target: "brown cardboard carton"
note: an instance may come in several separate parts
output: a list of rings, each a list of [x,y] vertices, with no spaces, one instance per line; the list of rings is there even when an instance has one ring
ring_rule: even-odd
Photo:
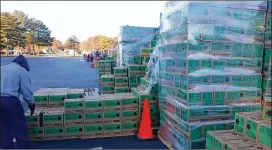
[[[63,115],[64,111],[63,107],[50,107],[46,109],[45,114],[44,112],[42,119],[43,117],[43,127],[50,127],[63,126]]]
[[[84,99],[84,112],[102,112],[104,107],[104,104],[103,97],[99,97],[101,96],[97,97],[89,97]]]
[[[53,140],[60,139],[64,139],[65,132],[64,131],[64,127],[45,127],[44,130],[45,136],[45,140]]]
[[[29,140],[32,141],[40,141],[44,140],[44,128],[43,127],[39,127],[37,128],[28,128],[28,132]]]
[[[52,92],[49,94],[49,106],[52,107],[62,106],[64,105],[64,101],[67,97],[67,92],[54,92],[56,91]]]
[[[64,109],[65,113],[82,113],[84,109],[84,99],[76,98],[78,99],[65,99],[64,102]]]
[[[84,126],[82,125],[78,125],[74,126],[65,126],[65,139],[72,139],[83,138],[84,134]]]
[[[84,136],[85,140],[87,138],[94,138],[103,137],[103,124],[96,124],[94,125],[85,125],[84,128]]]
[[[84,115],[83,113],[64,113],[64,125],[67,126],[82,125],[83,125]]]

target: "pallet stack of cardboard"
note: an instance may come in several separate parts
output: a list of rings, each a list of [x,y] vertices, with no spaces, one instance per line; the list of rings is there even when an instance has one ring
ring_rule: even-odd
[[[56,96],[49,96],[52,91],[62,92],[66,90],[62,89],[39,89],[35,94],[35,100],[37,107],[34,115],[30,117],[30,112],[26,112],[26,118],[29,129],[29,136],[31,141],[40,140],[72,139],[79,138],[88,138],[109,137],[133,135],[137,133],[139,122],[139,104],[138,99],[134,94],[130,93],[107,94],[99,95],[98,89],[89,90],[84,93],[84,89],[66,89],[67,93],[66,97],[63,100],[63,94]],[[60,99],[59,104],[54,106],[49,106],[49,101],[59,99]],[[43,102],[46,101],[47,105]]]
[[[264,33],[262,29],[264,28],[266,6],[264,2],[219,2],[215,1],[211,2],[168,2],[165,6],[165,12],[162,13],[160,31],[160,38],[154,54],[159,58],[156,73],[158,76],[158,82],[160,114],[160,134],[165,138],[176,148],[183,149],[201,149],[205,148],[206,131],[217,130],[224,130],[233,129],[233,124],[236,112],[243,112],[260,111],[261,107],[260,103],[262,95],[261,88],[262,79],[261,70],[263,58],[264,38]]]
[[[114,93],[114,83],[115,77],[111,74],[107,74],[109,75],[102,75],[101,78],[101,84],[102,94],[105,94]]]
[[[268,106],[269,103],[271,103],[272,95],[271,83],[272,73],[272,45],[271,41],[272,37],[271,32],[272,19],[271,2],[268,1],[268,8],[266,18],[265,35],[265,39],[264,44],[265,44],[263,60],[263,81],[262,85],[263,95],[263,117],[266,118],[272,118],[272,112],[271,107]]]
[[[98,66],[99,78],[99,82],[101,80],[101,76],[104,75],[111,74],[111,70],[112,66],[111,60],[99,60],[98,63],[97,68]]]
[[[265,120],[261,111],[256,111],[258,112],[244,112],[236,113],[234,125],[234,130],[218,131],[209,131],[207,134],[206,145],[206,149],[260,149],[267,150],[272,149],[271,141],[272,137],[271,132],[272,132],[271,119]]]

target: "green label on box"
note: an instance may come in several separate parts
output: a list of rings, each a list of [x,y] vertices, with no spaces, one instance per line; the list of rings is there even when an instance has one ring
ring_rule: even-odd
[[[41,102],[47,102],[48,100],[48,96],[34,96],[34,101],[38,103]]]
[[[104,124],[104,131],[108,131],[117,130],[121,130],[121,125],[119,124]]]
[[[66,99],[66,95],[52,96],[53,95],[49,96],[50,101],[49,99],[50,103],[54,102],[59,103],[57,102],[62,102]]]
[[[228,83],[230,82],[230,80],[229,76],[223,75],[214,75],[212,76],[211,77],[211,84],[219,84],[217,83],[221,84]]]
[[[244,129],[245,118],[242,116],[235,114],[235,120],[234,129],[240,133],[242,133],[243,135]]]
[[[37,123],[39,120],[39,115],[35,115],[31,116],[25,116],[25,117],[27,121],[27,123]]]
[[[112,77],[113,78],[109,77],[103,77],[102,75],[101,80],[101,82],[114,82],[114,78]]]
[[[244,96],[244,94],[239,91],[228,91],[227,94],[227,100],[239,100],[240,98]]]
[[[271,127],[269,127],[265,125],[260,125],[259,130],[259,135],[258,142],[268,147],[271,147],[272,146],[271,143],[272,131]]]
[[[84,97],[84,94],[82,93],[77,93],[73,94],[67,94],[67,99],[71,99],[82,98]]]
[[[247,119],[249,120],[247,120],[246,129],[246,136],[250,137],[251,139],[256,140],[257,134],[257,122],[256,122],[252,120]]]
[[[103,125],[101,124],[97,125],[90,125],[86,126],[86,125],[84,126],[85,130],[85,134],[86,132],[90,133],[103,132]]]
[[[253,57],[256,58],[262,58],[263,56],[263,54],[264,44],[254,44]]]
[[[203,137],[206,137],[206,149],[209,150],[213,150],[214,148],[214,143],[213,145],[214,141],[214,137],[209,133],[206,134],[208,135]],[[214,129],[209,130],[209,127],[207,131],[211,131]],[[205,130],[205,126],[204,129],[204,133],[206,133]]]
[[[242,76],[238,75],[232,75],[231,79],[232,77],[232,85],[234,86],[236,86],[240,87],[242,82]]]
[[[244,87],[251,87],[252,76],[250,75],[245,75],[243,76],[242,85]]]
[[[104,119],[116,118],[120,118],[121,117],[120,112],[104,112]]]
[[[45,132],[46,135],[53,135],[51,134],[56,135],[56,134],[59,135],[64,135],[64,131],[63,127],[46,127],[44,132]]]
[[[129,88],[127,87],[115,87],[115,93],[118,93],[129,92]]]
[[[113,91],[114,90],[114,86],[102,86],[102,91]]]
[[[137,117],[138,113],[138,111],[123,111],[122,114],[123,119],[125,117]]]
[[[199,61],[197,60],[188,60],[188,73],[192,73],[200,69],[199,66]]]
[[[103,103],[100,101],[85,101],[85,108],[103,108]]]
[[[65,129],[65,133],[68,134],[75,134],[82,133],[84,130],[83,126],[66,126]]]
[[[224,92],[214,92],[214,105],[223,105],[225,102],[225,97],[226,93]]]
[[[199,127],[198,127],[191,131],[191,132],[190,136],[192,140],[201,139],[202,135],[202,130],[201,126]]]
[[[208,68],[212,68],[212,61],[210,60],[203,60],[199,61],[201,62],[201,68],[203,69]]]
[[[31,136],[42,136],[44,132],[44,130],[41,126],[40,128],[28,128],[28,135]]]
[[[120,126],[122,126],[122,130],[126,130],[135,129],[138,127],[138,122],[130,122],[128,123],[124,123]]]
[[[45,123],[58,122],[63,120],[63,114],[49,114],[47,115],[43,115],[43,120]]]
[[[83,102],[81,101],[71,101],[67,102],[64,102],[64,108],[83,108]]]
[[[117,99],[119,100],[104,100],[104,105],[105,109],[107,107],[112,107],[121,106],[121,100]]]
[[[201,95],[201,100],[203,105],[212,105],[213,101],[213,92],[202,92]]]
[[[131,75],[130,77],[129,75],[129,82],[132,83],[137,83],[137,78],[139,78],[135,75]]]
[[[129,105],[133,105],[138,104],[138,98],[124,98],[126,99],[122,99],[122,106]]]
[[[189,113],[190,116],[188,117],[199,117],[208,116],[208,115],[210,112],[209,108],[201,108],[197,109],[191,109],[189,110],[190,114]]]
[[[227,125],[225,124],[216,124],[215,126],[215,130],[227,130]]]
[[[84,113],[84,120],[96,120],[101,119],[102,120],[103,113],[101,112],[97,112],[99,113]]]
[[[115,83],[127,83],[128,81],[128,77],[117,77],[119,78],[115,78]]]
[[[82,120],[83,118],[83,114],[79,113],[66,113],[65,115],[64,113],[65,120],[68,121]]]
[[[203,136],[203,137],[207,137],[207,141],[211,136],[211,135],[206,133],[208,132],[206,131],[213,131],[214,129],[214,125],[205,125],[203,131],[204,129]],[[214,143],[213,142],[213,141],[209,141],[210,142]],[[213,138],[211,139],[213,140]]]
[[[241,43],[233,43],[232,48],[232,57],[241,57],[242,56],[243,44]]]
[[[115,68],[114,69],[114,74],[126,74],[127,72],[127,68],[117,68],[119,69]]]
[[[251,58],[253,55],[253,46],[255,45],[251,44],[244,44],[243,57]]]
[[[200,102],[200,96],[201,98],[200,93],[188,93],[188,100],[186,100],[190,103],[188,104],[199,104]]]

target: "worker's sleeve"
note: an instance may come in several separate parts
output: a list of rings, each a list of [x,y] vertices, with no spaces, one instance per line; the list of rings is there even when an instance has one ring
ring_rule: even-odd
[[[32,92],[31,85],[31,80],[29,75],[27,71],[24,71],[20,73],[20,89],[21,93],[23,96],[24,101],[28,104],[30,104],[34,103],[33,90]]]

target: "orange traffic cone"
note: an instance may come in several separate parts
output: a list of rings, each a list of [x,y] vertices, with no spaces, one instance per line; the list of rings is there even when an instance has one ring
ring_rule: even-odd
[[[144,105],[142,114],[142,118],[141,119],[139,131],[137,136],[138,136],[139,139],[147,140],[151,139],[155,139],[154,138],[152,127],[152,124],[150,114],[150,109],[147,97],[144,101]]]

